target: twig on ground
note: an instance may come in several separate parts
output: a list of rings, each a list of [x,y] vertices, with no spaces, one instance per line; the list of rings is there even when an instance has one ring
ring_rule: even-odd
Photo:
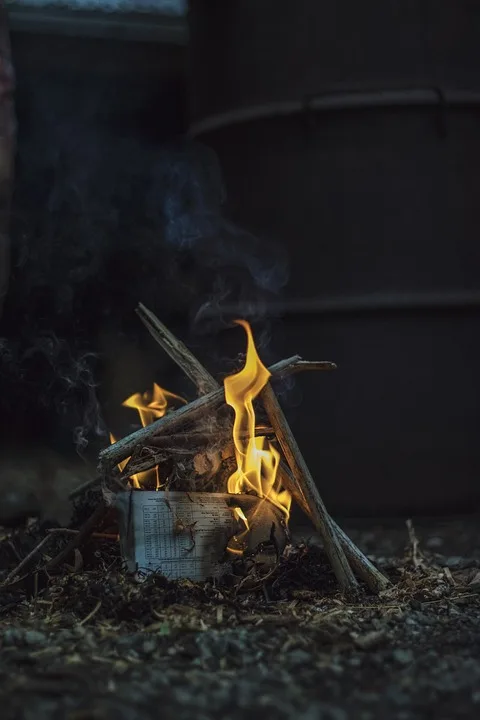
[[[412,561],[414,568],[421,567],[424,563],[422,556],[419,550],[419,541],[416,535],[414,527],[411,519],[408,519],[406,522],[408,532]]]
[[[78,535],[80,532],[80,530],[68,528],[49,528],[46,533],[53,534]],[[110,533],[92,532],[90,537],[96,539],[118,540],[119,535],[115,533]]]
[[[84,524],[77,534],[71,539],[64,549],[48,562],[44,569],[48,573],[55,569],[60,565],[67,560],[70,554],[90,537],[94,529],[103,517],[107,508],[104,500],[101,500],[92,514]],[[47,537],[51,537],[50,533]]]
[[[47,543],[50,539],[51,535],[48,535],[43,538],[27,556],[10,572],[1,585],[4,587],[8,585],[18,576],[20,572],[26,570],[30,564],[36,557],[40,551]]]
[[[78,627],[84,626],[87,623],[95,616],[101,607],[103,601],[99,600],[98,600],[95,606],[89,614],[85,617],[78,623]]]

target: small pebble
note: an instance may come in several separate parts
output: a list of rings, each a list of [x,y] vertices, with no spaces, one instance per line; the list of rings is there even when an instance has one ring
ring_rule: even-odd
[[[365,650],[369,650],[374,648],[381,644],[385,638],[386,634],[384,630],[377,630],[365,634],[357,636],[354,640],[354,644],[360,649]]]
[[[297,667],[303,665],[309,664],[312,660],[312,656],[307,652],[300,649],[292,651],[289,655],[289,661],[292,665]]]
[[[40,645],[43,646],[48,642],[48,638],[44,633],[34,630],[29,630],[25,632],[24,639],[25,643],[30,646]]]
[[[152,638],[148,638],[150,639],[145,640],[143,644],[143,652],[147,654],[150,654],[154,652],[157,646],[156,641]]]
[[[463,563],[464,559],[462,557],[456,556],[451,556],[453,557],[448,557],[445,562],[445,564],[449,569],[460,567]]]
[[[393,651],[392,656],[395,661],[403,665],[408,665],[412,663],[414,658],[413,652],[408,649],[404,649],[398,648]]]
[[[23,644],[24,638],[24,632],[16,628],[7,628],[3,634],[2,640],[2,644],[7,647],[8,646],[13,646]]]

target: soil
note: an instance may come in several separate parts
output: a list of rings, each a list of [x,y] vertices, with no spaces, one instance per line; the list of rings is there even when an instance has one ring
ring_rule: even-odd
[[[170,582],[157,575],[138,583],[123,573],[116,543],[102,538],[79,549],[57,575],[46,578],[42,572],[32,572],[21,581],[0,590],[0,677],[1,717],[5,720],[125,720],[162,718],[187,719],[265,717],[305,720],[395,720],[477,718],[480,714],[480,551],[478,540],[478,517],[464,519],[416,520],[409,536],[405,523],[342,523],[351,536],[392,580],[392,587],[375,597],[362,590],[356,597],[346,598],[339,593],[320,546],[308,530],[295,532],[295,543],[277,568],[264,582],[255,574],[233,575],[221,583]],[[24,557],[26,550],[16,535],[6,536],[1,547]]]

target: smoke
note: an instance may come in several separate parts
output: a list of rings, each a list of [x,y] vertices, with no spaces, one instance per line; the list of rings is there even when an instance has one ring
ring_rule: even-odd
[[[97,385],[94,378],[97,359],[92,352],[73,355],[69,343],[52,334],[48,336],[36,336],[28,340],[0,340],[0,368],[2,385],[5,389],[2,411],[6,420],[3,438],[10,432],[17,436],[37,441],[45,431],[64,441],[70,436],[79,454],[87,447],[90,438],[105,435],[96,393]],[[45,419],[49,409],[52,423],[45,428]]]
[[[189,312],[197,332],[211,334],[223,326],[229,325],[236,311],[251,319],[266,319],[267,300],[281,291],[288,279],[288,263],[285,253],[280,247],[258,238],[244,229],[238,227],[225,216],[224,211],[227,196],[218,159],[212,150],[199,144],[184,142],[168,149],[157,167],[149,199],[150,214],[164,224],[166,244],[184,257],[187,253],[194,270],[190,283],[191,302]],[[158,204],[159,195],[163,202]]]
[[[96,113],[93,100],[81,116],[52,114],[56,102],[35,103],[38,112],[31,127],[20,130],[12,224],[13,268],[2,324],[0,343],[0,375],[4,389],[0,410],[14,435],[60,437],[61,443],[83,454],[94,440],[107,435],[98,397],[107,368],[100,352],[102,334],[108,332],[136,346],[144,333],[133,311],[140,299],[168,323],[175,319],[193,325],[199,335],[216,333],[232,321],[224,306],[242,306],[244,316],[266,320],[256,335],[260,345],[268,346],[269,331],[264,312],[269,296],[279,292],[287,280],[287,261],[277,248],[236,227],[224,214],[226,195],[217,158],[208,148],[181,139],[162,146],[148,139],[114,134]]]

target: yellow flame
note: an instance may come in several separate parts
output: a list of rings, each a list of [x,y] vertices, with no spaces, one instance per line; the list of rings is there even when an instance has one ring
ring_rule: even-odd
[[[280,456],[277,450],[263,437],[255,437],[255,414],[253,402],[270,379],[270,373],[258,356],[250,326],[246,321],[238,320],[237,323],[243,327],[247,335],[247,349],[245,366],[237,373],[224,379],[226,401],[235,411],[233,431],[237,469],[228,479],[227,492],[235,494],[253,492],[261,498],[267,499],[281,509],[288,520],[291,501],[291,496],[287,491],[282,489],[277,473]],[[248,522],[244,515],[238,513],[239,508],[235,508],[236,516],[244,521],[248,532]]]
[[[158,384],[153,383],[153,391],[146,391],[143,393],[135,393],[125,400],[122,404],[123,406],[137,410],[142,426],[145,427],[166,414],[169,404],[169,400],[173,399],[186,403],[186,400],[181,397],[161,388]],[[158,466],[152,469],[135,474],[130,477],[130,482],[134,488],[139,489],[144,486],[151,487],[154,483],[157,490],[161,488]],[[130,459],[129,457],[118,464],[119,471],[122,473]],[[111,445],[117,441],[110,432],[110,439]]]

